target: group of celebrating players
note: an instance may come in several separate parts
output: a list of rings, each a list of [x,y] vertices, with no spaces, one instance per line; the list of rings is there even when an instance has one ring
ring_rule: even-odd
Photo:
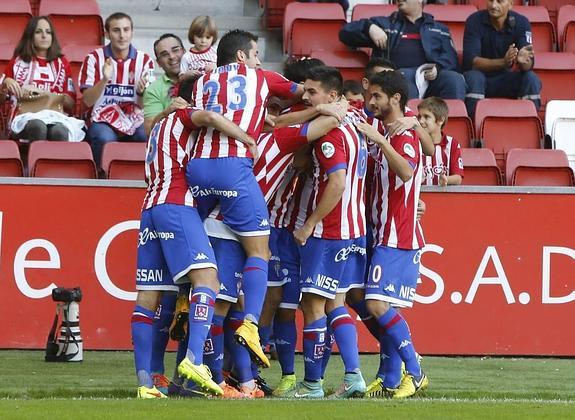
[[[364,87],[365,104],[351,107],[342,95],[343,83],[340,72],[312,59],[293,62],[286,77],[260,68],[256,35],[237,29],[226,34],[217,45],[217,68],[194,81],[181,82],[178,95],[189,102],[157,122],[149,135],[146,163],[146,190],[140,225],[136,284],[138,295],[131,322],[139,398],[164,398],[168,395],[210,395],[228,398],[259,398],[267,392],[257,370],[271,365],[261,346],[273,336],[282,372],[281,382],[271,393],[277,397],[324,398],[323,378],[333,343],[337,343],[345,369],[342,383],[330,398],[371,397],[405,398],[425,389],[429,383],[414,347],[408,325],[397,308],[411,307],[419,274],[419,261],[424,241],[418,218],[423,153],[429,155],[435,150],[430,138],[406,108],[408,89],[402,75],[375,61],[368,66]],[[361,372],[355,322],[346,305],[354,310],[381,346],[380,366],[375,379],[368,386]],[[177,305],[171,333],[184,340],[178,352],[176,375],[171,382],[163,375],[163,351],[156,351],[157,320],[172,316]],[[294,365],[297,336],[295,313],[299,307],[303,313],[303,350],[305,377],[296,382]]]

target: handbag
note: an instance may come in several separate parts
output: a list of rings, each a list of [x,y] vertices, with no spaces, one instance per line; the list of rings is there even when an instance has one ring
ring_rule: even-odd
[[[64,94],[50,93],[41,94],[36,92],[33,92],[28,95],[20,97],[18,101],[18,114],[38,112],[44,110],[50,110],[64,113]]]

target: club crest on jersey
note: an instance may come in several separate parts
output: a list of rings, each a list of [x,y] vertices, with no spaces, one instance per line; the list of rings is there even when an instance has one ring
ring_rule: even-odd
[[[405,142],[403,150],[409,157],[414,158],[415,158],[416,153],[414,147],[410,144]]]
[[[321,150],[324,156],[329,159],[330,158],[335,154],[335,148],[332,143],[326,142],[321,145]]]
[[[195,308],[194,315],[194,319],[197,320],[206,321],[208,317],[208,307],[207,305],[197,304]]]

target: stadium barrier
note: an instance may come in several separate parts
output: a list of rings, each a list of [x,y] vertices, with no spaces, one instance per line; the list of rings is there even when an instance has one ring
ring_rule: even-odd
[[[567,325],[575,316],[575,188],[479,187],[451,187],[440,190],[431,186],[422,193],[428,207],[423,222],[427,245],[421,259],[422,284],[418,287],[415,307],[404,311],[413,332],[416,346],[422,354],[499,355],[548,355],[575,356],[575,330]],[[131,349],[129,326],[133,306],[139,214],[144,191],[142,182],[93,180],[80,181],[18,178],[1,178],[0,184],[0,283],[2,290],[2,317],[5,321],[0,331],[0,348],[44,349],[53,314],[52,289],[56,286],[81,286],[84,297],[82,304],[82,335],[86,349]],[[377,344],[358,322],[361,352],[378,351]]]

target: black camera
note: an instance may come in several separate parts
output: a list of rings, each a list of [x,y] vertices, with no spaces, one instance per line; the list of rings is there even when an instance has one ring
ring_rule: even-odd
[[[82,299],[82,293],[80,287],[70,288],[58,287],[53,289],[52,290],[52,299],[57,302],[80,302]]]

